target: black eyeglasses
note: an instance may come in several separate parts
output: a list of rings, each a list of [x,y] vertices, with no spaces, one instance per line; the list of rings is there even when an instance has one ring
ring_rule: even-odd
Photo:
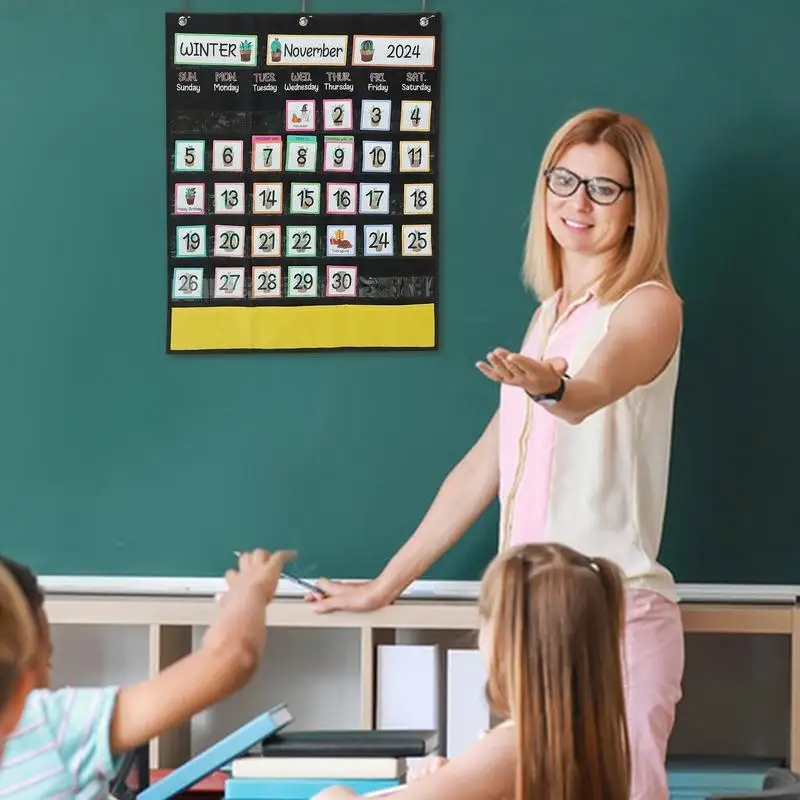
[[[555,167],[545,171],[544,176],[549,190],[554,194],[560,197],[568,197],[572,195],[579,189],[581,185],[585,185],[590,199],[597,204],[608,205],[615,203],[624,192],[633,191],[633,186],[625,186],[612,179],[604,177],[597,177],[582,179],[570,170],[563,167]]]

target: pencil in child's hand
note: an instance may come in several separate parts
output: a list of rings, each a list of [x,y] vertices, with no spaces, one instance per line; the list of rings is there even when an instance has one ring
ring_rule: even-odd
[[[327,597],[327,595],[322,588],[305,580],[291,574],[284,572],[280,576],[296,583],[313,592],[318,594],[322,597]]]

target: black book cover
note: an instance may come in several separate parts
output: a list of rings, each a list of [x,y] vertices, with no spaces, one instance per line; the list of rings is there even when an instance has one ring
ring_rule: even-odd
[[[267,757],[390,757],[399,758],[422,757],[434,751],[438,744],[438,735],[436,731],[413,730],[322,730],[318,731],[285,731],[262,741],[262,756]]]

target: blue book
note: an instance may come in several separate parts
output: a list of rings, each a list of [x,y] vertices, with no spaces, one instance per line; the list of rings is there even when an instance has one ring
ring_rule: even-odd
[[[346,787],[360,795],[391,788],[399,785],[400,781],[396,779],[360,779],[338,780],[314,779],[232,779],[225,781],[225,800],[307,800],[328,787],[334,785]]]
[[[293,721],[293,717],[285,704],[280,704],[262,714],[207,749],[137,795],[137,800],[165,800],[186,789],[222,767],[266,738],[285,727]]]

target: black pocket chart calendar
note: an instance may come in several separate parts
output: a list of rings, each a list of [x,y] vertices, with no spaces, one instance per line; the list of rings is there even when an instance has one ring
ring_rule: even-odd
[[[179,353],[355,349],[436,349],[438,336],[438,189],[441,23],[439,14],[171,14],[166,14],[167,234],[167,352]]]

